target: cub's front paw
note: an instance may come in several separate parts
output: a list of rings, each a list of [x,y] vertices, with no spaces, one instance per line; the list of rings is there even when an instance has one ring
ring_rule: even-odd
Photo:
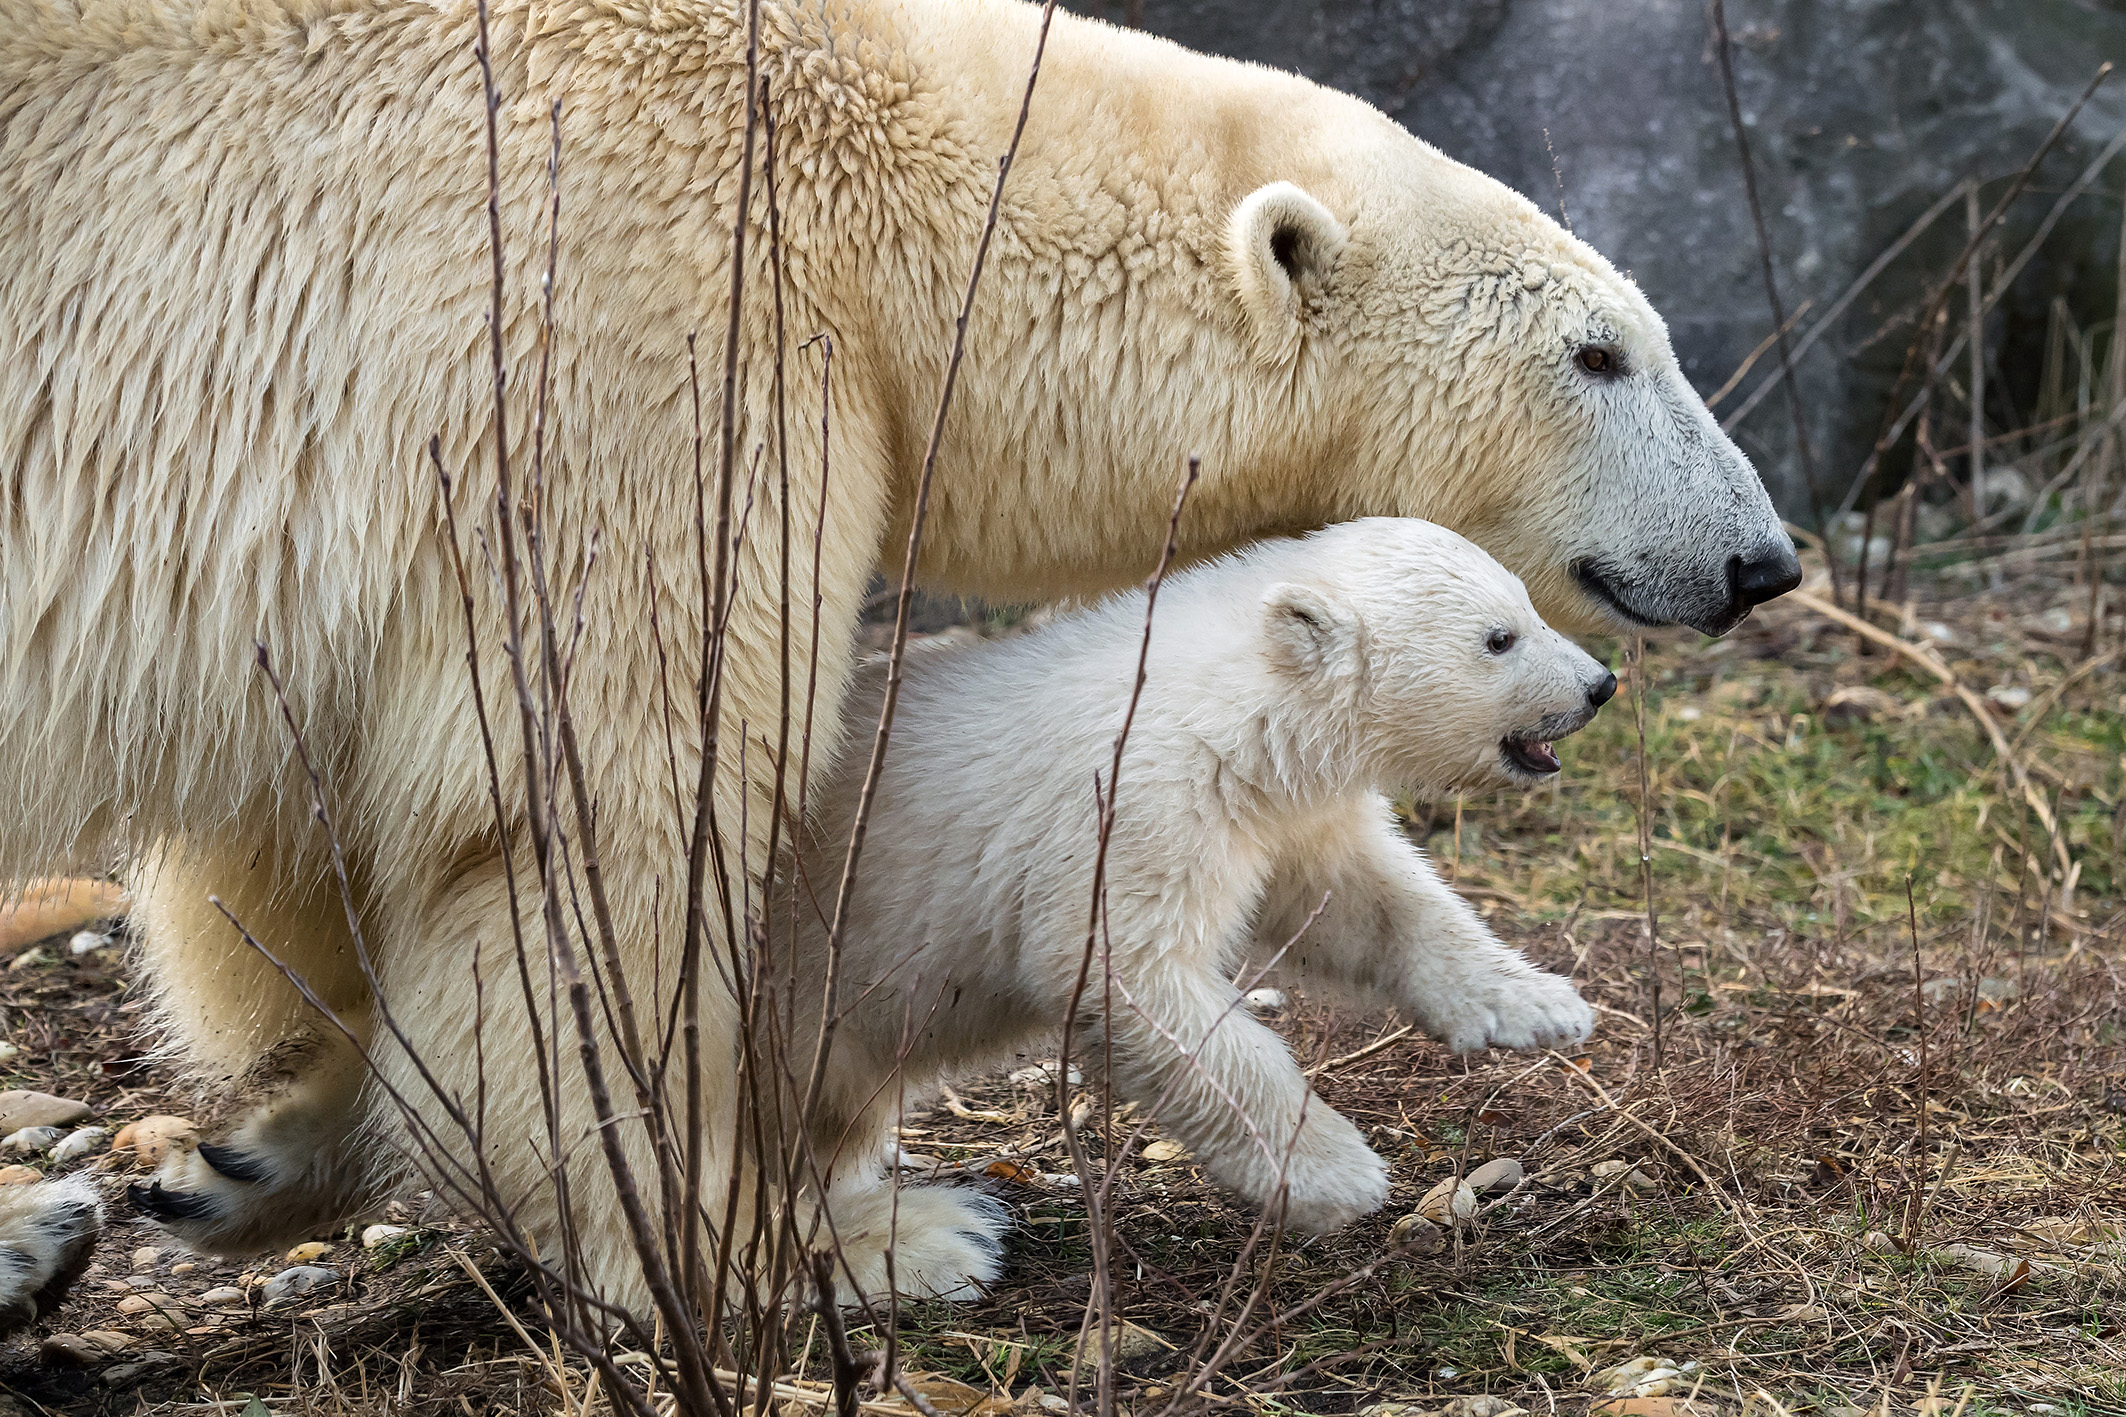
[[[1354,1125],[1316,1098],[1310,1106],[1304,1129],[1279,1168],[1265,1162],[1256,1185],[1248,1188],[1250,1198],[1265,1210],[1274,1210],[1280,1180],[1284,1189],[1283,1222],[1289,1231],[1326,1235],[1385,1205],[1390,1190],[1387,1163],[1368,1146]]]
[[[1456,1052],[1468,1052],[1496,1046],[1517,1050],[1563,1046],[1579,1042],[1593,1032],[1594,1013],[1569,979],[1540,970],[1527,973],[1494,976],[1454,999],[1431,1001],[1432,1032]]]

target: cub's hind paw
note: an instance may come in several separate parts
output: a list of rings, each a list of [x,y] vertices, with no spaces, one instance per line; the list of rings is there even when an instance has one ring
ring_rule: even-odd
[[[907,1298],[970,1302],[979,1300],[1000,1275],[1007,1215],[1002,1205],[986,1194],[967,1186],[917,1185],[899,1187],[897,1205],[892,1187],[883,1184],[835,1197],[830,1203],[839,1242],[839,1285],[854,1285],[854,1292],[839,1295],[844,1304],[856,1304],[860,1298],[882,1303],[895,1288]],[[886,1251],[894,1256],[889,1284]]]
[[[0,1189],[0,1336],[14,1332],[53,1312],[89,1263],[104,1226],[103,1204],[93,1184],[82,1176]]]

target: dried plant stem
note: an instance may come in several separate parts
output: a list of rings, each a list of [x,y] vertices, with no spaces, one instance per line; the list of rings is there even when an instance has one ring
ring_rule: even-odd
[[[1761,273],[1773,323],[1782,379],[1785,387],[1805,486],[1810,499],[1811,515],[1819,532],[1828,535],[1821,492],[1816,476],[1800,392],[1794,377],[1793,360],[1786,332],[1788,324],[1773,265],[1771,246],[1758,190],[1754,164],[1741,111],[1732,60],[1732,48],[1722,0],[1711,0],[1710,14],[1715,28],[1715,43],[1732,130],[1737,147],[1747,199],[1758,244]],[[1834,600],[1842,593],[1836,554],[1826,555],[1832,578]]]
[[[1912,962],[1917,1060],[1918,1113],[1916,1151],[1918,1171],[1913,1182],[1903,1233],[1903,1245],[1908,1254],[1915,1251],[1921,1201],[1924,1192],[1929,1154],[1929,1061],[1927,1043],[1923,970],[1916,921],[1916,908],[1911,875],[1905,877]]]
[[[729,606],[732,545],[730,528],[736,448],[736,393],[755,142],[758,123],[759,0],[747,4],[746,83],[743,138],[729,258],[730,275],[720,416],[714,571],[710,574],[703,554],[699,473],[697,460],[697,569],[703,578],[704,618],[697,706],[701,744],[692,835],[689,848],[681,972],[685,1116],[680,1268],[683,1286],[698,1313],[721,1314],[726,1296],[739,1185],[729,1188],[713,1279],[703,1273],[700,1220],[705,1138],[700,1021],[701,963],[706,932],[704,879],[713,861],[734,991],[741,971],[738,953],[742,948],[732,916],[728,874],[716,826],[714,778],[719,758],[722,674]],[[734,1167],[741,1140],[733,1136]]]
[[[1107,862],[1114,825],[1122,761],[1147,676],[1149,651],[1159,589],[1178,552],[1178,526],[1189,495],[1200,475],[1200,458],[1191,454],[1175,498],[1160,556],[1145,586],[1147,600],[1144,626],[1130,695],[1114,743],[1104,796],[1099,805],[1096,849],[1092,872],[1090,919],[1079,968],[1066,1009],[1056,1086],[1065,1144],[1089,1202],[1099,1211],[1094,1175],[1070,1108],[1069,1062],[1104,919]],[[1112,1304],[1102,1305],[1097,1403],[1103,1417],[1113,1411],[1112,1350]],[[1095,1273],[1093,1304],[1113,1295],[1109,1251],[1099,1213],[1089,1217]],[[1077,1379],[1075,1365],[1072,1371],[1073,1404]],[[1096,775],[1095,792],[1101,789]]]
[[[1053,16],[1055,0],[1046,0],[1042,11],[1037,44],[1009,145],[1002,155],[954,327],[954,334],[915,492],[897,602],[896,616],[879,719],[845,854],[828,934],[823,1023],[799,1115],[799,1126],[807,1126],[816,1112],[837,1020],[840,949],[863,845],[898,702],[919,556],[933,478],[953,394],[965,350],[967,329],[974,301],[1000,214],[1003,194],[1026,125]]]
[[[1966,281],[1968,296],[1970,449],[1969,456],[1969,489],[1975,521],[1986,516],[1983,413],[1984,399],[1984,348],[1983,247],[1979,245],[1982,222],[1977,187],[1973,185],[1966,188],[1966,217],[1970,240],[1974,247]]]
[[[1933,380],[1945,371],[1946,357],[1938,364],[1936,355],[1945,325],[1941,318],[1956,287],[1963,282],[1980,246],[2027,187],[2040,163],[2067,131],[2078,114],[2115,67],[2108,61],[2101,64],[2085,89],[2036,148],[1970,236],[1945,279],[1935,286],[1914,325],[1918,333],[1907,348],[1905,361],[1887,399],[1882,428],[1843,502],[1848,506],[1871,479],[1882,458],[1924,403]],[[1899,410],[1898,395],[1923,371],[1922,386],[1909,405]],[[2003,272],[2003,286],[2013,275]],[[1994,298],[2005,292],[1997,288]]]
[[[1982,699],[1957,677],[1931,647],[1905,640],[1799,588],[1784,599],[1842,625],[1862,637],[1907,657],[1951,690],[1981,726],[1990,743],[2012,777],[2024,801],[2053,836],[2055,851],[2062,874],[2072,869],[2065,843],[2057,831],[2052,812],[2034,785],[2021,758]]]
[[[2122,411],[2126,411],[2126,214],[2122,217],[2115,314],[2108,358],[2110,411],[2102,435],[2104,452],[2083,474],[2082,538],[2077,565],[2077,576],[2086,576],[2087,594],[2082,654],[2086,658],[2096,655],[2100,640],[2104,610],[2105,566],[2093,556],[2094,539],[2099,533],[2099,521],[2109,530],[2111,473],[2126,466],[2126,457],[2121,456],[2122,440],[2117,428]]]
[[[1661,1014],[1662,997],[1658,924],[1651,869],[1651,798],[1645,728],[1645,702],[1648,677],[1645,665],[1645,645],[1643,636],[1634,635],[1628,653],[1637,747],[1639,853],[1648,942],[1650,1013],[1655,1070],[1659,1071],[1665,1063]]]

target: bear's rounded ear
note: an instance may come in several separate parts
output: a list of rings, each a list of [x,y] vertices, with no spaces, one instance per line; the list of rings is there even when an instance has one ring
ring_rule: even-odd
[[[1304,676],[1342,677],[1358,671],[1359,648],[1356,619],[1349,608],[1323,589],[1292,583],[1278,583],[1266,590],[1263,600],[1264,631],[1270,660],[1279,667]]]
[[[1345,229],[1322,203],[1291,182],[1269,182],[1246,197],[1232,215],[1227,237],[1227,257],[1245,322],[1258,356],[1270,363],[1283,363],[1297,353],[1309,307],[1326,289],[1347,238]]]

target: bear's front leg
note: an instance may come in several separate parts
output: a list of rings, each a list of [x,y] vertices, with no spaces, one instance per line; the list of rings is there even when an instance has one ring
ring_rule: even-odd
[[[1106,1029],[1112,1052],[1113,1080],[1120,1095],[1144,1106],[1219,1181],[1274,1217],[1279,1211],[1288,1228],[1308,1233],[1328,1233],[1382,1206],[1388,1195],[1387,1169],[1353,1124],[1313,1094],[1284,1040],[1238,1006],[1238,990],[1216,971],[1163,963],[1147,970],[1125,970],[1119,961]],[[1106,1052],[1094,1037],[1079,1056],[1096,1061]],[[1089,997],[1101,990],[1097,970]]]
[[[1255,930],[1255,958],[1264,963],[1296,936],[1277,971],[1390,1003],[1456,1052],[1494,1047],[1525,1049],[1575,1044],[1593,1031],[1594,1015],[1569,979],[1541,969],[1499,941],[1473,910],[1441,880],[1432,866],[1394,823],[1384,798],[1369,793],[1361,810],[1310,831],[1303,859],[1296,854],[1275,872]],[[1318,906],[1321,913],[1301,932],[1301,926]]]

